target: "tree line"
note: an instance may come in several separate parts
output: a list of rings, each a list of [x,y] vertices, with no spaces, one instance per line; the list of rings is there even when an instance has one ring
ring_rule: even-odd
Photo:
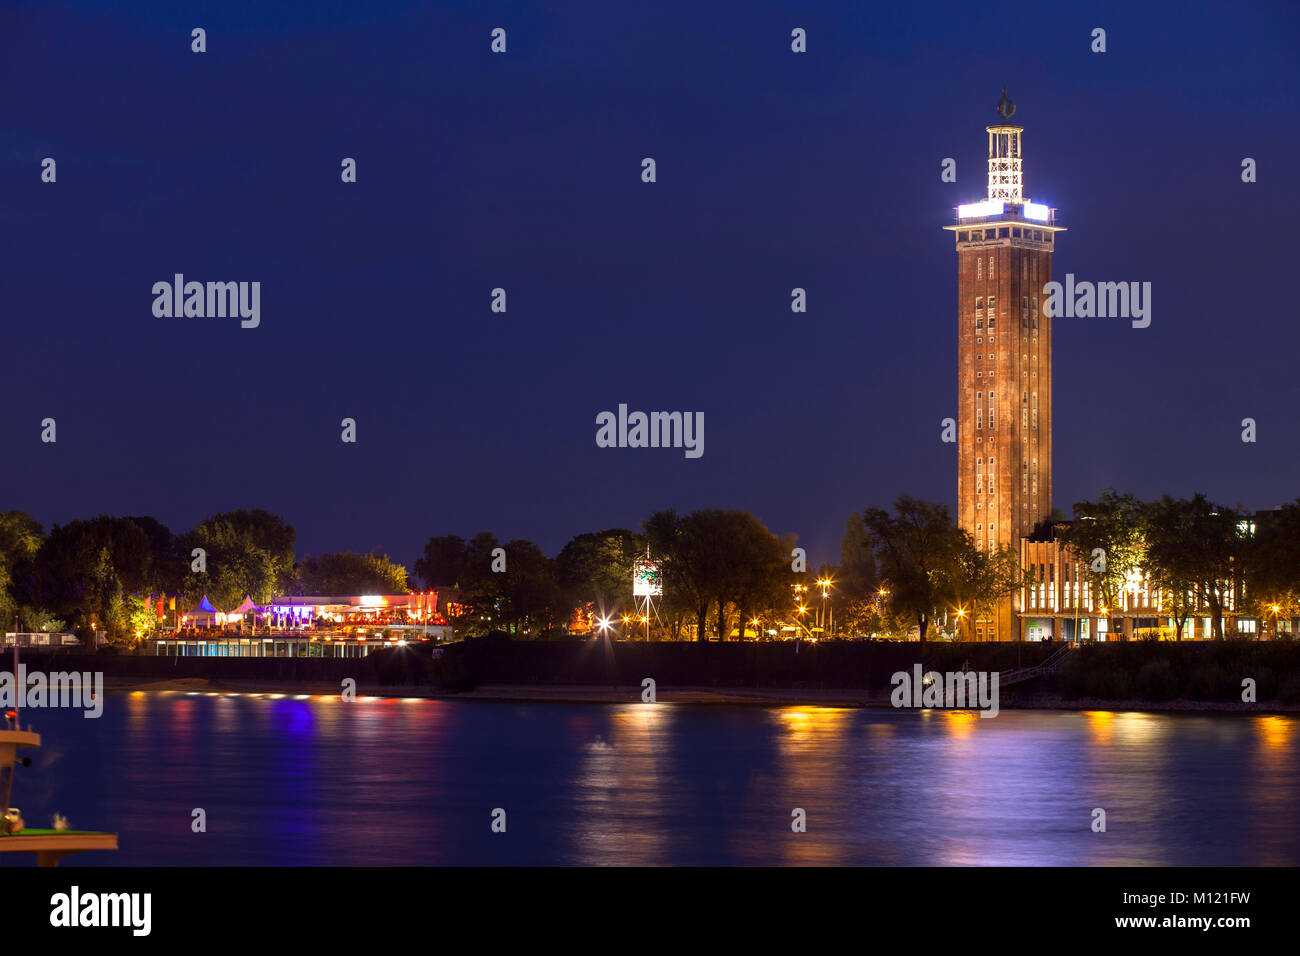
[[[458,631],[471,636],[495,630],[526,636],[557,635],[569,631],[576,615],[586,629],[593,621],[616,636],[695,641],[777,637],[864,637],[883,634],[905,636],[911,629],[924,639],[938,614],[963,602],[972,609],[988,605],[1020,584],[1012,550],[980,552],[969,535],[957,527],[947,507],[903,495],[892,513],[873,508],[848,518],[837,563],[812,566],[793,535],[777,536],[749,512],[705,508],[682,515],[671,509],[651,513],[638,530],[619,528],[577,535],[549,560],[530,542],[500,542],[487,531],[467,541],[453,535],[431,538],[415,567],[417,575],[434,586],[455,584],[463,612],[455,621]],[[659,567],[663,591],[648,607],[635,603],[631,593],[634,565],[648,556]],[[491,555],[502,548],[507,567],[494,571]]]
[[[6,630],[49,631],[75,630],[84,636],[102,628],[113,640],[151,631],[158,623],[158,602],[184,613],[206,595],[218,610],[234,610],[247,595],[260,604],[282,594],[404,593],[409,589],[406,569],[380,554],[333,553],[295,558],[295,529],[280,517],[262,510],[241,510],[212,515],[188,531],[176,535],[151,516],[103,516],[53,526],[48,533],[30,516],[17,510],[0,514],[0,623]]]
[[[219,610],[232,610],[248,595],[261,604],[280,594],[403,593],[418,585],[444,591],[457,633],[472,636],[499,630],[522,638],[558,637],[596,625],[613,636],[702,641],[766,637],[932,637],[937,627],[957,639],[969,637],[972,622],[1027,583],[1015,548],[980,549],[944,506],[904,495],[888,510],[872,506],[848,517],[837,562],[811,565],[794,535],[776,535],[749,512],[733,510],[655,511],[635,529],[617,528],[578,534],[551,557],[528,539],[499,540],[494,533],[431,536],[411,571],[384,555],[343,552],[296,557],[294,528],[281,517],[258,509],[220,513],[177,535],[153,518],[102,516],[44,528],[19,510],[0,514],[0,624],[10,630],[107,630],[115,639],[154,629],[159,599],[175,597],[182,612],[206,595]],[[1161,615],[1172,618],[1179,638],[1192,614],[1211,617],[1216,637],[1224,636],[1224,616],[1235,601],[1279,630],[1279,623],[1300,615],[1300,500],[1275,511],[1255,526],[1253,516],[1197,496],[1143,501],[1109,488],[1096,499],[1075,504],[1073,519],[1044,523],[1034,535],[1055,537],[1072,550],[1098,604],[1114,609],[1136,574],[1163,596]],[[664,592],[647,607],[632,600],[633,567],[648,555],[659,567]]]
[[[1145,501],[1109,488],[1096,499],[1075,504],[1073,520],[1054,532],[1075,554],[1096,601],[1110,610],[1119,607],[1123,590],[1140,580],[1160,596],[1162,617],[1169,617],[1179,641],[1192,616],[1209,617],[1214,639],[1225,638],[1225,610],[1258,618],[1274,637],[1283,636],[1283,624],[1300,615],[1300,500],[1260,514],[1212,501],[1200,492],[1186,498],[1163,497]]]

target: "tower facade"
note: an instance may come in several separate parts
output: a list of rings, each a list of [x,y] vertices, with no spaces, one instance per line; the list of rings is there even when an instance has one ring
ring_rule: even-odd
[[[1016,110],[1004,92],[998,108],[1004,123],[988,127],[988,186],[985,200],[957,207],[956,224],[943,227],[955,234],[958,263],[958,522],[983,550],[1014,547],[1040,522],[1050,517],[1052,506],[1052,319],[1043,313],[1043,288],[1051,279],[1054,237],[1065,228],[1056,224],[1055,209],[1028,200],[1024,195],[1021,127],[1005,123]],[[972,636],[979,640],[1017,640],[1020,633],[1013,599],[1008,597],[995,612],[976,616]]]

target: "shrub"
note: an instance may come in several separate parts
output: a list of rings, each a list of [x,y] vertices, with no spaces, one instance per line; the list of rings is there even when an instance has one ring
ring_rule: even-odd
[[[1300,703],[1300,674],[1293,674],[1282,681],[1278,691],[1278,700],[1284,703],[1291,704]]]
[[[1240,676],[1245,677],[1254,677],[1256,681],[1256,694],[1257,700],[1267,700],[1276,698],[1279,686],[1278,674],[1274,669],[1267,667],[1254,668],[1253,674],[1249,668]],[[1234,688],[1234,696],[1240,696],[1240,679]]]
[[[1164,660],[1150,660],[1139,669],[1134,680],[1134,687],[1138,696],[1144,700],[1159,701],[1167,700],[1176,696],[1179,684],[1168,661]]]
[[[477,684],[476,678],[468,662],[463,654],[446,654],[440,659],[434,662],[438,685],[443,691],[463,691],[472,690]]]
[[[1235,696],[1233,682],[1228,673],[1216,665],[1200,665],[1192,672],[1185,695],[1190,699],[1201,700],[1213,700],[1228,699]]]

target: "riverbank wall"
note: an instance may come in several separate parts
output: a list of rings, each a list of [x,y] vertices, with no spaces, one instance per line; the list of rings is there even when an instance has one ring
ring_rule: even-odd
[[[810,698],[840,689],[864,700],[888,700],[894,674],[921,664],[925,670],[1010,672],[1039,665],[1060,648],[1060,644],[977,644],[861,642],[785,643],[675,643],[602,641],[541,642],[488,637],[432,649],[421,646],[394,647],[360,658],[215,658],[22,651],[21,659],[30,671],[102,671],[108,687],[146,687],[164,682],[201,679],[219,687],[322,691],[352,678],[361,693],[399,687],[421,694],[465,693],[487,685],[523,688],[616,688],[640,691],[643,680],[650,677],[658,688],[688,688],[784,697],[806,691]],[[1256,702],[1300,703],[1300,643],[1223,641],[1201,643],[1139,642],[1093,645],[1072,649],[1055,671],[1000,689],[1007,707],[1034,700],[1198,701],[1240,705],[1252,693]]]

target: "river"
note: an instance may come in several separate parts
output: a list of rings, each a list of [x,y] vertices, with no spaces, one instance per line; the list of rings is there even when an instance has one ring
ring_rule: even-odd
[[[764,865],[1300,865],[1300,721],[1294,717],[1087,712],[1005,711],[991,720],[962,712],[840,708],[363,699],[110,693],[100,719],[85,719],[79,710],[25,710],[21,717],[45,738],[29,769],[18,768],[13,797],[31,827],[47,826],[57,810],[77,828],[117,831],[120,850],[77,854],[64,865],[509,865],[513,864]],[[1091,828],[1096,807],[1106,812],[1106,833]],[[791,832],[796,809],[804,811],[807,832]],[[205,813],[206,833],[192,828],[196,808]],[[491,829],[497,809],[504,811],[505,833]]]

